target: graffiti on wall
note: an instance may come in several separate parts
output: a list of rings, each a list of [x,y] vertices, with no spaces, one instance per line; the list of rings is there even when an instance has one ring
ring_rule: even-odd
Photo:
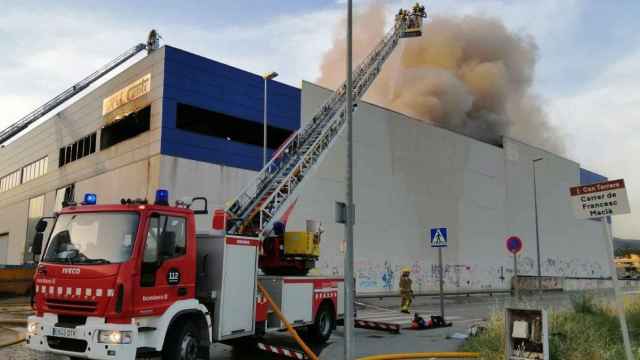
[[[439,265],[430,264],[423,260],[416,260],[406,264],[389,260],[375,261],[368,259],[360,259],[355,261],[354,267],[357,289],[359,291],[375,291],[392,292],[398,290],[399,275],[404,267],[410,267],[414,291],[426,291],[438,289]],[[489,268],[482,268],[477,265],[467,264],[444,264],[443,273],[445,284],[448,288],[463,289],[490,288],[500,288],[505,287],[504,266],[493,266]],[[487,281],[487,275],[491,277],[493,281]]]
[[[394,272],[392,266],[386,260],[385,262],[385,270],[382,276],[382,280],[384,284],[384,289],[388,291],[391,291],[394,287]]]
[[[390,259],[357,259],[354,264],[357,292],[393,292],[398,291],[399,274],[404,267],[410,267],[414,291],[436,291],[439,286],[438,282],[440,269],[438,265],[426,260],[414,260],[406,262]],[[511,259],[504,257],[504,263],[497,263],[488,265],[468,263],[456,264],[443,264],[443,275],[445,288],[455,291],[489,289],[508,289],[511,285],[511,278],[513,274]],[[562,259],[555,257],[543,258],[542,263],[543,275],[554,277],[599,277],[606,276],[606,264],[583,259]],[[523,275],[537,275],[537,263],[535,258],[522,256],[518,260],[519,273]],[[343,273],[343,266],[341,262],[329,263],[325,261],[318,264],[320,272],[325,275],[338,276]]]
[[[607,275],[607,266],[601,262],[587,259],[578,258],[545,257],[541,261],[542,274],[546,276],[581,277],[602,277]],[[518,259],[519,273],[523,274],[532,275],[537,274],[537,260],[531,257],[523,257]]]

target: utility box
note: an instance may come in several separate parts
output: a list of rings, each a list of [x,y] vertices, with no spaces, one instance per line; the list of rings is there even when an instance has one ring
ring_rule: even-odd
[[[309,324],[313,322],[313,316],[312,307],[307,305],[314,303],[314,283],[312,277],[293,277],[271,276],[261,276],[260,281],[270,294],[274,301],[291,324],[298,325]],[[267,318],[267,328],[284,328],[284,324],[279,319],[274,312],[269,312]]]
[[[507,308],[505,316],[506,356],[506,360],[523,360],[528,359],[549,360],[548,326],[548,323],[546,311],[539,309],[511,309]]]
[[[261,245],[260,238],[236,236],[220,236],[213,232],[202,232],[197,234],[197,281],[198,297],[202,302],[215,304],[212,327],[214,341],[221,341],[255,334],[256,283],[258,252]]]

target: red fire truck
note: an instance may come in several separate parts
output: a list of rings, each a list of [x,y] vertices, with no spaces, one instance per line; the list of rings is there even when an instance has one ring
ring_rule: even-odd
[[[281,330],[284,326],[256,288],[258,280],[266,288],[285,316],[294,326],[308,328],[312,337],[319,341],[326,341],[342,315],[343,283],[342,278],[303,276],[257,276],[260,238],[229,235],[215,229],[205,233],[196,233],[194,214],[205,213],[206,209],[194,211],[183,203],[169,207],[166,191],[159,191],[155,204],[147,204],[143,201],[125,201],[118,205],[96,205],[96,195],[86,194],[83,204],[67,206],[57,215],[35,276],[34,302],[36,315],[29,318],[27,340],[29,348],[91,359],[132,359],[141,354],[159,352],[167,359],[193,359],[206,351],[212,341],[221,342]],[[46,227],[44,221],[37,225],[41,235]],[[40,246],[36,240],[35,251]]]
[[[141,354],[161,352],[164,359],[195,359],[208,351],[210,342],[229,342],[284,329],[286,319],[295,327],[307,327],[313,339],[326,342],[344,312],[344,283],[342,278],[306,276],[318,256],[319,231],[313,230],[288,236],[281,221],[293,207],[304,182],[317,167],[344,127],[346,108],[346,87],[344,83],[318,110],[309,123],[297,131],[286,141],[257,175],[224,210],[215,211],[209,232],[196,233],[195,215],[207,213],[207,199],[197,198],[170,206],[168,191],[158,190],[154,204],[141,200],[123,199],[119,205],[98,205],[96,194],[86,194],[81,204],[69,203],[51,219],[50,232],[45,242],[44,232],[48,227],[48,220],[38,222],[32,250],[34,254],[42,255],[34,277],[33,303],[36,314],[28,319],[27,345],[32,349],[63,354],[75,358],[108,359],[132,359]],[[417,4],[412,10],[399,13],[392,28],[353,72],[353,99],[360,99],[375,79],[401,38],[420,36],[425,11]],[[273,307],[263,295],[263,288],[271,296]],[[204,206],[194,211],[191,206],[201,202]],[[352,209],[345,212],[347,219],[354,215]],[[140,44],[134,52],[146,47]]]

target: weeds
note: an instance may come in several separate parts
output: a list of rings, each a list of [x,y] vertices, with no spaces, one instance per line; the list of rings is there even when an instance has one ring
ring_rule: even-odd
[[[549,313],[549,344],[551,360],[615,360],[624,359],[624,354],[619,322],[612,304],[599,303],[592,296],[582,295],[572,298],[573,309]],[[504,321],[501,314],[494,314],[487,325],[487,331],[476,337],[470,338],[463,346],[464,351],[481,352],[481,359],[492,360],[504,360]],[[625,307],[634,353],[640,358],[638,350],[640,343],[640,300],[626,303]]]

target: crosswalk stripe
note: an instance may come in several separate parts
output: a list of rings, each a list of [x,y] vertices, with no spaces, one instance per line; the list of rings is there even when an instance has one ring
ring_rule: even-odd
[[[411,321],[412,317],[409,317],[405,315],[406,316],[396,316],[378,317],[374,318],[370,317],[358,317],[359,320],[364,320],[377,321],[384,322],[394,320],[402,320]]]
[[[399,311],[395,310],[359,310],[358,313],[368,314],[372,314],[389,313],[396,313]]]
[[[405,324],[410,323],[413,319],[413,315],[397,315],[385,314],[381,314],[377,316],[358,316],[357,319],[360,320],[365,320],[391,323],[398,324]],[[451,321],[455,321],[462,320],[464,317],[456,316],[447,316],[445,320]]]
[[[426,319],[430,316],[439,314],[439,310],[434,308],[419,307],[411,308],[411,314],[403,314],[396,310],[367,304],[359,304],[366,308],[357,312],[357,320],[370,321],[399,325],[406,325],[411,324],[414,314],[417,313]],[[482,319],[468,319],[463,316],[458,316],[453,315],[445,317],[447,321],[458,321],[467,322],[478,321]]]
[[[370,319],[381,318],[391,316],[402,316],[407,317],[411,315],[399,313],[395,312],[397,313],[389,313],[369,314],[364,314],[358,313],[357,316],[359,318],[366,318]]]

